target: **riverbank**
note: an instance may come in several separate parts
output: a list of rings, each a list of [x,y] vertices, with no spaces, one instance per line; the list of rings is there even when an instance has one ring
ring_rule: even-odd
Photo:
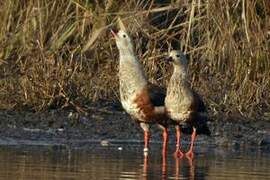
[[[88,107],[87,114],[80,114],[71,110],[52,110],[38,113],[23,111],[18,112],[12,111],[0,111],[0,145],[62,145],[81,146],[94,143],[106,146],[112,143],[143,143],[143,133],[139,126],[131,119],[129,115],[124,112],[119,104],[111,103],[106,103],[102,105],[93,105]],[[202,136],[198,136],[196,144],[206,146],[232,146],[236,147],[255,146],[270,149],[270,123],[266,121],[255,120],[257,121],[245,120],[229,117],[215,117],[208,123],[212,133],[211,137]],[[152,136],[152,143],[161,143],[161,131],[154,125],[151,130]],[[169,143],[174,144],[175,139],[174,134],[174,129],[172,126],[169,131],[170,135]],[[183,136],[183,144],[188,144],[189,136]]]

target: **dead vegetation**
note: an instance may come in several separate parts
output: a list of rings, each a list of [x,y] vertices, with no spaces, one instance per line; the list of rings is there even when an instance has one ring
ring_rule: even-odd
[[[188,54],[189,61],[189,72],[192,85],[204,98],[213,113],[238,114],[242,116],[251,118],[260,117],[269,119],[270,110],[270,63],[269,59],[270,15],[270,3],[266,0],[250,0],[228,1],[203,0],[139,1],[129,1],[111,0],[105,1],[81,0],[59,1],[45,0],[31,0],[15,1],[3,0],[0,4],[0,95],[1,109],[20,109],[25,108],[38,111],[53,108],[73,107],[79,110],[89,102],[105,99],[118,101],[118,79],[117,75],[118,55],[114,41],[107,30],[114,23],[117,16],[121,17],[128,26],[136,45],[136,50],[143,64],[150,80],[165,86],[170,76],[170,67],[163,58],[169,48],[179,48]]]

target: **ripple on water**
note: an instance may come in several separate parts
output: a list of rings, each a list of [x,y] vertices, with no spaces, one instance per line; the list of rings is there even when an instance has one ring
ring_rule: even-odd
[[[174,150],[170,149],[167,156],[162,158],[161,153],[161,148],[159,144],[151,146],[151,150],[147,159],[144,157],[142,151],[142,146],[136,145],[129,145],[121,144],[121,152],[118,145],[110,145],[106,147],[96,144],[91,148],[59,148],[47,146],[1,146],[0,151],[0,179],[80,179],[121,179],[125,180],[138,179],[222,179],[235,179],[239,180],[256,179],[269,179],[270,175],[270,157],[269,152],[265,152],[258,149],[241,150],[205,148],[205,150],[200,149],[196,151],[195,159],[191,160],[186,158],[180,159],[176,159],[172,156]]]

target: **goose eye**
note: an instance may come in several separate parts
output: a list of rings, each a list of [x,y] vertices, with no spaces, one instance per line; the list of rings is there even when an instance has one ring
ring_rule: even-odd
[[[178,54],[175,56],[178,58],[181,56]]]
[[[123,37],[126,38],[126,35],[124,33]]]

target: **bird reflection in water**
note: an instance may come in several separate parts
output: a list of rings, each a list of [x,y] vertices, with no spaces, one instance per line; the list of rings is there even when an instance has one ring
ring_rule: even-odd
[[[166,151],[163,150],[162,155],[162,179],[166,179],[167,175],[167,155]]]
[[[175,158],[175,179],[178,180],[183,178],[181,177],[190,177],[187,179],[194,180],[195,178],[195,167],[193,163],[193,158],[188,156],[184,156],[187,158]],[[183,166],[183,168],[180,167],[181,163],[184,163],[184,161],[187,161],[188,165],[188,167],[186,170]],[[180,174],[181,170],[182,170],[183,174]]]
[[[162,166],[161,179],[163,180],[167,179],[167,155],[164,151],[162,154]],[[144,180],[147,180],[148,178],[148,173],[149,175],[148,168],[148,155],[145,155],[144,158],[143,167],[143,171],[142,175]]]
[[[142,176],[143,174],[143,179],[147,180],[148,168],[148,154],[146,154],[144,156],[143,169],[143,173]]]
[[[175,177],[171,176],[170,175],[170,180],[171,178],[176,179],[183,179],[183,177],[193,180],[195,179],[195,171],[194,160],[193,158],[188,156],[184,156],[183,158],[175,158],[175,166],[170,166],[175,168]],[[168,174],[172,174],[170,173],[168,173],[167,160],[167,154],[163,152],[162,155],[161,174],[161,178],[159,179],[165,180],[168,178]],[[147,154],[145,157],[144,155],[143,171],[142,175],[144,180],[147,180],[149,172],[148,173],[149,167],[149,158]],[[150,176],[149,179],[151,179]]]

